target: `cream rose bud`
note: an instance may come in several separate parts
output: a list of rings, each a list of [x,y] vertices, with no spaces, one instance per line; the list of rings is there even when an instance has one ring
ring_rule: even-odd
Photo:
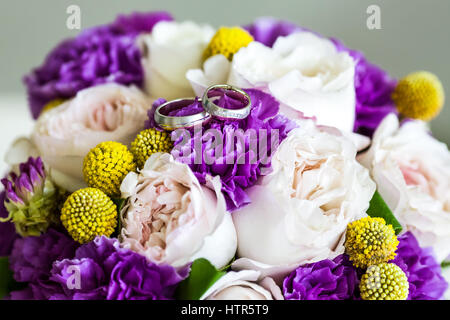
[[[284,105],[291,109],[281,110],[289,115],[296,115],[291,111],[302,111],[306,117],[315,116],[319,124],[336,127],[347,132],[352,132],[355,118],[355,91],[354,82],[355,62],[347,52],[338,52],[334,44],[329,40],[308,32],[298,32],[285,37],[278,37],[272,48],[265,46],[258,42],[252,42],[246,47],[240,49],[233,57],[231,64],[223,57],[214,56],[205,61],[202,69],[191,70],[186,74],[197,95],[201,95],[204,89],[218,80],[223,80],[232,85],[245,88],[258,88],[268,92]]]
[[[302,121],[299,128],[294,129],[280,145],[272,158],[273,173],[261,178],[258,184],[247,190],[251,200],[249,205],[232,214],[238,237],[238,256],[247,260],[246,265],[260,265],[260,270],[273,268],[287,273],[299,265],[334,257],[344,251],[343,243],[347,224],[364,216],[375,191],[375,184],[371,179],[368,171],[356,161],[356,147],[352,142],[343,136],[324,131],[314,125],[314,121]],[[232,266],[237,266],[242,263],[239,258]],[[247,263],[250,259],[255,263]]]
[[[265,278],[260,281],[260,272],[252,270],[244,270],[237,272],[231,271],[227,273],[214,283],[203,295],[199,300],[280,300],[284,300],[281,290],[270,277]]]
[[[214,29],[208,25],[199,25],[190,21],[181,22],[169,21],[162,21],[157,23],[150,34],[144,34],[138,38],[138,43],[141,49],[142,55],[142,60],[145,76],[145,85],[147,93],[154,98],[162,97],[168,100],[193,95],[193,91],[185,75],[187,70],[200,67],[202,62],[202,55],[214,33]]]
[[[151,106],[149,99],[137,87],[128,87],[112,83],[93,87],[79,91],[75,97],[59,106],[44,113],[39,117],[32,134],[32,140],[44,162],[52,169],[52,177],[57,184],[69,191],[74,191],[84,185],[82,172],[83,160],[89,150],[104,141],[116,141],[128,145],[144,127],[147,111]]]
[[[440,262],[450,255],[450,154],[446,145],[438,141],[431,136],[425,123],[420,121],[408,121],[399,128],[399,121],[395,115],[391,114],[385,118],[376,131],[370,149],[358,158],[370,171],[373,178],[377,184],[378,190],[405,230],[413,233],[422,247],[433,247],[436,257]]]
[[[218,269],[223,267],[234,257],[237,245],[236,232],[230,214],[226,212],[226,203],[221,191],[220,177],[207,177],[209,183],[202,187],[188,166],[177,161],[168,153],[154,153],[146,162],[139,174],[133,173],[128,174],[121,184],[122,198],[129,198],[121,213],[122,229],[120,233],[120,239],[122,243],[156,263],[167,263],[175,267],[180,267],[199,258],[206,258]]]

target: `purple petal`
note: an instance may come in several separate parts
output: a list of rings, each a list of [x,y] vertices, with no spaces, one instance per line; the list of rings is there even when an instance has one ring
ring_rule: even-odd
[[[446,290],[448,285],[441,273],[441,267],[434,257],[433,252],[431,248],[421,248],[417,240],[411,232],[407,232],[398,237],[400,242],[397,249],[397,256],[392,262],[396,264],[407,274],[410,287],[408,300],[436,300],[441,299]]]

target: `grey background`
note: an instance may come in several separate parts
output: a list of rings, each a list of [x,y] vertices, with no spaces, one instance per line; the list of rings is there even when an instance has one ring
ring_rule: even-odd
[[[412,71],[427,70],[436,73],[442,81],[450,98],[450,0],[264,0],[129,0],[125,1],[113,0],[1,0],[0,7],[0,95],[15,93],[25,94],[20,78],[33,67],[38,65],[43,61],[45,54],[63,38],[76,35],[79,31],[66,29],[66,8],[73,3],[81,7],[82,28],[109,22],[119,13],[128,13],[133,11],[168,10],[179,20],[191,19],[200,22],[209,23],[216,26],[245,24],[260,16],[274,16],[292,21],[326,35],[340,38],[350,47],[362,50],[370,60],[386,69],[395,77],[400,77]],[[447,106],[438,118],[432,122],[432,128],[436,137],[450,144],[450,107],[448,102]],[[374,3],[381,7],[382,30],[368,30],[366,26],[367,7]]]

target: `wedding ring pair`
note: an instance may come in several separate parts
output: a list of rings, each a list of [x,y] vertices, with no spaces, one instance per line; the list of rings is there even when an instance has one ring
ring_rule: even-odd
[[[228,119],[244,119],[249,115],[251,106],[251,100],[249,95],[244,91],[236,87],[229,85],[222,84],[211,86],[207,88],[201,100],[203,111],[196,114],[181,116],[170,116],[167,114],[174,110],[179,110],[192,104],[200,100],[197,98],[183,98],[169,101],[161,105],[155,110],[154,117],[155,122],[162,128],[168,130],[191,127],[204,122],[213,117],[225,120]],[[230,98],[242,102],[244,107],[236,109],[229,109],[220,107],[216,102],[225,94]]]

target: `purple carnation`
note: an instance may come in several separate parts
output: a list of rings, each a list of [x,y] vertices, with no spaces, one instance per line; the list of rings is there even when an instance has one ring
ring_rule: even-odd
[[[390,113],[397,113],[395,105],[391,98],[391,94],[395,88],[397,81],[389,76],[385,71],[363,59],[357,63],[355,73],[356,105],[356,116],[354,128],[354,132],[356,132],[371,137],[383,119]]]
[[[386,115],[393,112],[396,113],[396,109],[391,97],[391,95],[396,85],[396,80],[390,77],[385,71],[373,64],[369,63],[361,52],[349,49],[338,40],[332,38],[331,40],[339,51],[347,52],[352,56],[356,63],[355,69],[356,113],[354,128],[355,132],[371,137],[375,130]],[[304,31],[313,33],[319,36],[317,33],[298,26],[292,23],[271,18],[259,18],[252,24],[245,27],[252,35],[255,40],[271,47],[279,36],[286,36],[292,33]]]
[[[286,300],[341,300],[354,299],[358,297],[359,275],[357,269],[353,267],[351,263],[346,255],[340,255],[332,260],[328,259],[298,267],[283,281],[283,293]]]
[[[109,259],[105,262],[105,266],[111,273],[111,281],[108,288],[107,297],[108,300],[163,300],[173,298],[174,292],[178,283],[188,276],[187,269],[184,269],[183,275],[178,274],[172,266],[168,265],[158,265],[154,263],[149,263],[145,257],[132,251],[128,251],[115,259]]]
[[[9,221],[7,222],[0,222],[0,257],[9,256],[13,247],[13,245],[17,238],[20,236],[16,233],[14,223]],[[9,214],[5,207],[4,203],[6,199],[6,194],[4,190],[0,194],[0,218],[6,218]]]
[[[434,257],[432,248],[421,248],[413,234],[410,231],[398,237],[399,244],[396,252],[397,256],[392,262],[398,265],[407,275],[409,283],[409,293],[408,300],[436,300],[441,299],[446,290],[448,285],[441,273],[441,267]]]
[[[48,279],[49,274],[53,264],[57,260],[72,258],[78,245],[68,236],[55,230],[51,229],[45,233],[37,237],[34,236],[26,237],[16,240],[10,257],[10,267],[14,274],[14,280],[21,282],[35,282]]]
[[[300,27],[293,23],[286,21],[280,20],[270,17],[262,17],[257,19],[251,24],[244,27],[253,37],[255,41],[260,42],[268,47],[272,47],[276,40],[280,36],[286,36],[292,33],[302,31],[307,31],[307,29]]]
[[[250,115],[244,120],[221,120],[214,118],[203,125],[201,130],[189,129],[190,137],[184,141],[183,137],[177,137],[177,131],[173,133],[172,138],[175,142],[172,154],[178,161],[188,164],[201,184],[206,183],[206,175],[220,176],[222,183],[222,191],[225,197],[228,210],[234,210],[246,204],[250,201],[245,189],[255,184],[259,176],[263,175],[270,170],[270,157],[275,150],[272,150],[272,134],[274,142],[273,147],[277,147],[287,135],[289,131],[296,127],[295,123],[278,114],[279,104],[272,96],[261,91],[253,89],[245,89],[250,96],[252,105]],[[223,108],[234,109],[241,106],[242,102],[227,94],[223,94],[216,103]],[[204,109],[199,101],[182,109],[170,111],[168,115],[179,115],[194,114]],[[223,154],[215,156],[215,137],[208,129],[213,129],[220,134],[223,142]],[[149,119],[146,127],[156,127],[153,117],[155,108],[165,101],[159,98],[149,112]],[[201,155],[196,149],[196,145],[201,145]],[[211,161],[205,161],[205,154],[209,157]],[[278,139],[274,133],[278,130]]]
[[[173,19],[172,15],[165,11],[155,11],[151,12],[144,13],[140,12],[134,12],[128,15],[120,14],[116,19],[110,26],[115,32],[121,34],[144,33],[148,33],[152,32],[153,28],[158,22],[163,21],[172,21]]]
[[[85,88],[105,83],[113,82],[121,84],[143,86],[143,74],[140,51],[135,42],[136,36],[141,32],[150,32],[157,22],[165,20],[173,20],[167,12],[154,12],[143,14],[135,13],[129,16],[119,16],[116,21],[109,25],[96,27],[85,30],[76,37],[64,41],[51,51],[41,66],[35,69],[24,78],[28,93],[32,115],[36,120],[46,103],[58,98],[71,98],[79,91]]]
[[[356,62],[355,71],[356,110],[356,116],[354,128],[354,132],[356,132],[371,137],[378,126],[387,114],[392,113],[397,113],[395,105],[391,97],[391,95],[395,88],[397,81],[389,76],[386,72],[377,66],[368,62],[362,53],[358,51],[349,49],[342,44],[338,39],[331,39],[334,43],[339,51],[343,51],[348,52]]]
[[[189,268],[185,268],[177,272],[174,268],[168,265],[158,265],[149,261],[143,256],[133,251],[121,247],[117,240],[102,236],[97,238],[93,241],[82,246],[77,250],[73,259],[66,259],[55,262],[51,271],[49,281],[43,281],[24,290],[11,293],[11,299],[39,299],[62,300],[164,300],[173,298],[174,292],[178,284],[189,275]],[[75,279],[72,283],[76,270],[80,271],[79,288]]]

